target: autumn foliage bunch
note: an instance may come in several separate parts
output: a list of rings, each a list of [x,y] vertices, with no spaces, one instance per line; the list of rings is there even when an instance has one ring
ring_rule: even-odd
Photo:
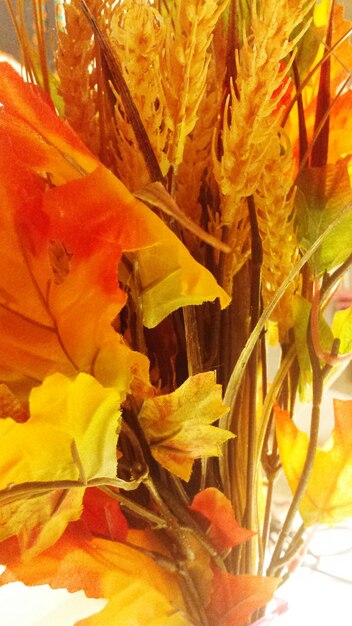
[[[20,580],[29,585],[48,584],[107,600],[104,610],[79,622],[82,626],[127,624],[241,626],[255,620],[291,569],[309,526],[339,522],[352,513],[352,401],[335,400],[335,426],[330,447],[318,450],[320,408],[325,385],[351,357],[352,308],[337,313],[330,328],[322,313],[352,259],[350,73],[352,57],[351,26],[336,0],[57,0],[55,33],[48,29],[44,1],[32,0],[34,32],[24,26],[24,2],[6,0],[20,43],[22,77],[7,63],[0,63],[0,380],[0,561],[7,565],[0,584]],[[270,541],[274,483],[281,471],[286,474],[293,496],[275,541]],[[312,402],[309,437],[295,426],[295,402]],[[267,375],[267,345],[279,344],[282,358],[272,381]]]

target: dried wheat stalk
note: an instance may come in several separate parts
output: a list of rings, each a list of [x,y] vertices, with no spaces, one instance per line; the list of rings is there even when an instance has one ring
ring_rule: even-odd
[[[172,133],[172,140],[169,150],[168,155],[171,165],[178,166],[182,161],[186,137],[192,132],[196,123],[200,104],[205,93],[207,72],[211,56],[209,50],[214,28],[219,17],[226,7],[228,0],[174,0],[170,8],[166,21],[166,35],[165,48],[161,65],[163,86],[168,108],[168,116],[166,121]]]
[[[291,270],[298,257],[298,247],[294,229],[294,200],[295,194],[292,188],[292,181],[294,166],[291,146],[287,137],[282,133],[276,133],[271,141],[270,154],[262,173],[254,197],[256,207],[258,223],[263,248],[262,289],[263,303],[264,307],[269,304],[278,288]],[[290,285],[274,311],[271,320],[278,322],[280,342],[285,342],[287,338],[287,331],[293,326],[292,311],[292,297],[298,286],[298,276]]]
[[[60,81],[60,92],[65,104],[65,116],[67,120],[84,142],[94,153],[98,154],[100,149],[96,97],[97,89],[96,64],[95,60],[96,50],[91,28],[82,10],[79,0],[71,0],[70,4],[65,2],[61,7],[60,20],[58,20],[58,48],[56,58],[57,70]],[[104,3],[100,0],[90,0],[89,7],[94,14],[99,14]]]
[[[283,91],[278,97],[275,93],[282,85],[289,67],[283,72],[279,63],[293,51],[297,42],[304,32],[302,28],[294,39],[290,39],[291,33],[300,25],[311,4],[294,0],[288,5],[287,0],[268,0],[262,3],[258,14],[255,0],[251,4],[251,33],[243,36],[242,48],[236,54],[236,63],[237,75],[235,85],[231,84],[231,89],[225,105],[221,135],[223,154],[219,159],[214,146],[213,152],[214,162],[214,172],[222,194],[222,223],[228,230],[228,243],[233,247],[234,253],[226,261],[224,271],[224,287],[231,293],[233,276],[243,264],[249,247],[248,241],[250,230],[243,199],[255,194],[267,163],[272,160],[271,150],[280,127],[276,110]],[[275,231],[271,236],[276,237]]]
[[[221,91],[219,90],[214,59],[212,59],[208,73],[206,91],[200,104],[197,122],[191,134],[186,138],[182,162],[178,166],[176,181],[176,199],[178,204],[189,218],[197,224],[201,225],[215,236],[221,236],[218,226],[219,215],[216,211],[217,186],[213,176],[211,150],[213,133],[218,121],[221,97]],[[192,239],[186,242],[196,251],[197,245],[192,245]]]

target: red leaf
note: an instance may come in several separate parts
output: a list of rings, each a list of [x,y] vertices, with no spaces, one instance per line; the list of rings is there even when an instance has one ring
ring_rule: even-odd
[[[85,491],[83,502],[84,507],[81,519],[86,525],[91,533],[116,541],[126,541],[128,530],[128,526],[126,518],[122,513],[118,502],[107,495],[98,488],[90,488]]]
[[[216,488],[209,488],[202,491],[195,496],[190,507],[190,509],[198,512],[210,522],[208,533],[209,538],[217,549],[220,552],[226,549],[237,545],[248,540],[255,534],[254,532],[240,527],[236,521],[230,501]]]

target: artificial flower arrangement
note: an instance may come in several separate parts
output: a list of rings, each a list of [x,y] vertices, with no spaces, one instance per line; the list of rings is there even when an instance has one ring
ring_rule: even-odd
[[[322,314],[352,258],[350,72],[352,58],[351,25],[344,17],[342,5],[333,0],[58,0],[54,68],[48,60],[45,2],[32,0],[35,38],[25,29],[23,1],[6,0],[20,43],[23,78],[7,63],[0,64],[1,376],[0,396],[1,468],[0,561],[7,565],[0,584],[20,580],[29,585],[47,583],[108,601],[103,610],[80,622],[81,626],[128,624],[242,626],[259,618],[278,585],[287,578],[304,541],[306,529],[316,524],[334,524],[352,514],[352,401],[335,400],[335,426],[329,448],[317,448],[320,408],[324,385],[351,356],[352,308],[337,313],[330,328]],[[269,542],[274,482],[283,470],[292,489],[292,499],[274,545]],[[309,437],[295,426],[295,400],[312,401]],[[268,382],[266,345],[278,342],[282,357],[273,381]],[[302,526],[292,526],[298,514]]]

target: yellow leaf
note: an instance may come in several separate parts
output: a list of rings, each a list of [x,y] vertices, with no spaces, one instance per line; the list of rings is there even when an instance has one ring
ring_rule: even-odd
[[[317,450],[312,473],[300,507],[300,513],[306,526],[318,523],[334,523],[339,522],[352,515],[352,500],[351,496],[352,484],[352,400],[334,400],[335,427],[333,431],[331,440],[321,449]],[[306,434],[298,430],[286,411],[281,410],[277,407],[275,411],[276,429],[281,461],[292,492],[296,490],[303,469],[308,447],[308,438]]]
[[[30,397],[30,419],[24,423],[18,423],[10,418],[0,420],[0,436],[2,444],[0,463],[0,488],[3,496],[12,494],[11,488],[27,484],[29,497],[31,493],[31,483],[47,482],[49,493],[52,484],[52,493],[29,498],[23,493],[23,499],[4,504],[1,509],[0,541],[18,534],[22,550],[27,549],[30,554],[39,552],[55,542],[60,536],[70,521],[75,520],[80,516],[85,480],[99,477],[116,478],[116,446],[120,420],[120,408],[121,396],[116,390],[103,388],[92,376],[81,373],[73,381],[60,374],[55,374],[47,378],[41,386],[32,390]],[[79,486],[72,494],[69,490],[56,490],[55,485],[56,481],[82,481],[82,490]]]
[[[189,480],[194,459],[204,457],[221,455],[221,445],[233,436],[231,432],[210,425],[229,411],[227,407],[223,404],[221,386],[216,383],[215,372],[207,372],[190,377],[173,393],[149,399],[144,402],[139,416],[140,422],[145,432],[155,459],[164,467],[184,480]]]
[[[81,516],[84,487],[67,490],[55,490],[36,497],[28,497],[9,504],[1,505],[0,510],[0,542],[11,537],[16,540],[16,548],[22,556],[24,562],[51,546],[63,533],[70,522],[78,520]]]
[[[129,546],[116,542],[84,536],[80,531],[80,527],[73,524],[55,546],[24,564],[22,561],[12,562],[0,579],[0,584],[5,584],[15,579],[21,580],[28,585],[50,584],[53,588],[66,588],[72,592],[83,589],[88,597],[108,599],[108,603],[102,611],[79,622],[80,626],[115,626],[119,625],[140,626],[187,626],[188,622],[182,613],[183,605],[175,576],[168,573],[149,558]],[[0,557],[4,557],[0,547]],[[134,536],[129,539],[133,542]]]

